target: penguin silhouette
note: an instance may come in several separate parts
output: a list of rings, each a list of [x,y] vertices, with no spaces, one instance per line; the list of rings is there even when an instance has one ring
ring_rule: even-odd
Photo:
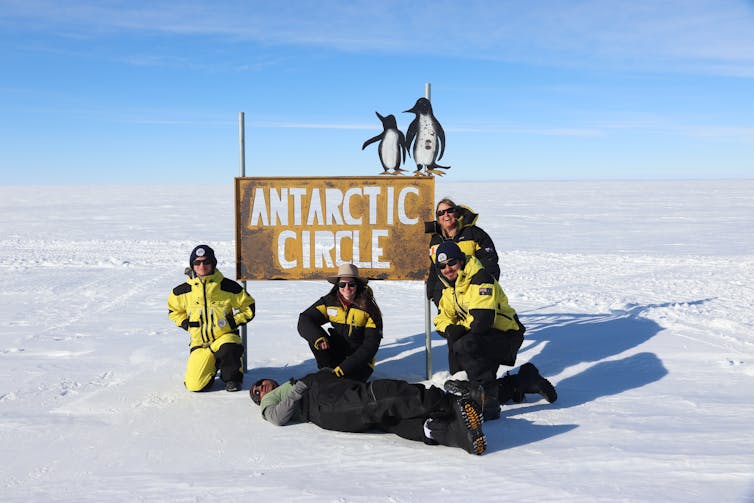
[[[450,169],[450,166],[442,166],[435,163],[443,157],[445,146],[445,135],[442,127],[435,117],[429,100],[422,97],[417,100],[413,108],[403,112],[406,113],[414,113],[416,116],[409,126],[406,135],[406,139],[409,155],[413,155],[417,168],[414,174],[418,176],[424,174],[420,171],[424,168],[427,176],[435,174],[442,176],[444,172],[440,169]]]
[[[406,152],[406,144],[404,134],[398,129],[396,119],[392,114],[384,117],[377,112],[375,112],[382,123],[383,127],[382,133],[365,141],[362,146],[362,151],[369,145],[379,140],[378,149],[379,158],[384,171],[380,175],[386,175],[390,174],[397,175],[404,171],[400,168],[401,164],[405,162]],[[392,174],[389,170],[393,170]]]

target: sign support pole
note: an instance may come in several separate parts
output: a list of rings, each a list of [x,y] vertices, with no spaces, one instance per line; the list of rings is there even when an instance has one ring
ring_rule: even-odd
[[[432,376],[432,345],[431,336],[432,332],[431,325],[431,311],[430,300],[428,297],[427,283],[425,281],[425,348],[426,370],[426,379],[429,380]],[[431,83],[425,83],[425,97],[430,101],[431,91]]]
[[[240,177],[246,177],[245,162],[245,116],[244,112],[239,112],[238,122],[239,120],[239,149],[240,171]],[[240,328],[242,343],[244,350],[242,357],[242,372],[245,374],[248,368],[247,345],[247,327],[245,324]],[[245,280],[241,282],[245,291],[247,287],[247,283]]]

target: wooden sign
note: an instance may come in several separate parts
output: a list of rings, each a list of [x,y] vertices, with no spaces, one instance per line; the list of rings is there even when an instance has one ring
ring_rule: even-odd
[[[296,280],[323,279],[336,273],[338,266],[344,263],[355,263],[363,276],[375,279],[408,280],[425,280],[428,266],[428,239],[424,232],[424,221],[433,220],[434,204],[434,177],[396,177],[374,176],[370,177],[264,177],[235,179],[236,218],[236,248],[237,278],[241,280],[282,279]]]

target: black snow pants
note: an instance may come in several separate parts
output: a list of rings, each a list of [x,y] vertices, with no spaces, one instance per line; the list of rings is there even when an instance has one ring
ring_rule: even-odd
[[[307,376],[302,379],[308,386],[306,398],[308,413],[308,420],[324,429],[348,432],[363,432],[375,429],[396,434],[406,439],[420,441],[424,440],[423,425],[427,418],[445,418],[452,414],[452,398],[439,388],[432,386],[428,388],[420,384],[413,384],[401,380],[381,379],[366,383],[345,378],[339,378],[328,372],[318,372]]]
[[[524,331],[508,331],[504,332],[493,329],[483,334],[467,333],[453,342],[448,349],[449,353],[449,366],[456,366],[455,371],[463,370],[467,372],[469,381],[483,386],[488,393],[498,388],[495,382],[499,365],[514,366],[519,348],[522,344]],[[496,397],[496,392],[491,395]]]

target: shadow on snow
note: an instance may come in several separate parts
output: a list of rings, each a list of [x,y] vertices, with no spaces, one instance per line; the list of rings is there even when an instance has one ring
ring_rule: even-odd
[[[492,451],[497,446],[508,448],[537,441],[572,430],[578,425],[537,425],[516,416],[545,408],[568,408],[588,403],[602,397],[614,395],[658,381],[668,373],[659,357],[652,353],[642,352],[619,358],[616,357],[646,342],[663,329],[655,322],[642,316],[654,308],[671,307],[674,303],[647,305],[634,305],[624,310],[599,315],[559,313],[538,314],[534,313],[521,313],[521,319],[528,329],[520,352],[540,350],[531,360],[545,377],[559,374],[574,367],[588,367],[575,374],[553,383],[558,391],[558,400],[552,405],[537,397],[537,402],[527,406],[503,407],[503,421],[488,423],[485,428]],[[425,337],[422,333],[395,342],[380,349],[380,361],[375,373],[379,377],[397,376],[412,382],[424,380],[426,376]],[[433,331],[432,365],[434,373],[447,369],[447,347],[443,338]],[[691,305],[704,304],[710,298],[687,303]],[[535,397],[529,394],[527,400],[531,400]],[[518,365],[526,362],[519,358]],[[502,368],[499,376],[508,369]]]
[[[642,316],[647,310],[671,306],[676,303],[635,305],[623,310],[599,315],[559,313],[520,313],[522,321],[528,329],[520,352],[540,349],[531,360],[545,377],[559,374],[573,367],[589,366],[575,374],[553,383],[558,390],[558,400],[552,405],[540,399],[528,406],[503,407],[503,420],[485,424],[485,431],[489,440],[490,452],[535,442],[570,431],[579,425],[539,425],[515,416],[545,408],[568,408],[591,402],[601,397],[614,395],[658,381],[668,373],[662,362],[654,353],[642,352],[620,358],[613,358],[646,342],[663,329],[657,323]],[[403,379],[410,382],[425,381],[426,375],[425,334],[420,333],[382,345],[377,355],[378,361],[372,379],[385,378]],[[259,377],[269,377],[281,382],[293,376],[300,377],[317,369],[313,358],[295,365],[253,369],[245,378],[245,390]],[[447,347],[443,338],[432,331],[432,364],[433,374],[447,369]],[[691,305],[707,302],[709,298],[687,303]],[[518,364],[526,363],[519,358]]]

